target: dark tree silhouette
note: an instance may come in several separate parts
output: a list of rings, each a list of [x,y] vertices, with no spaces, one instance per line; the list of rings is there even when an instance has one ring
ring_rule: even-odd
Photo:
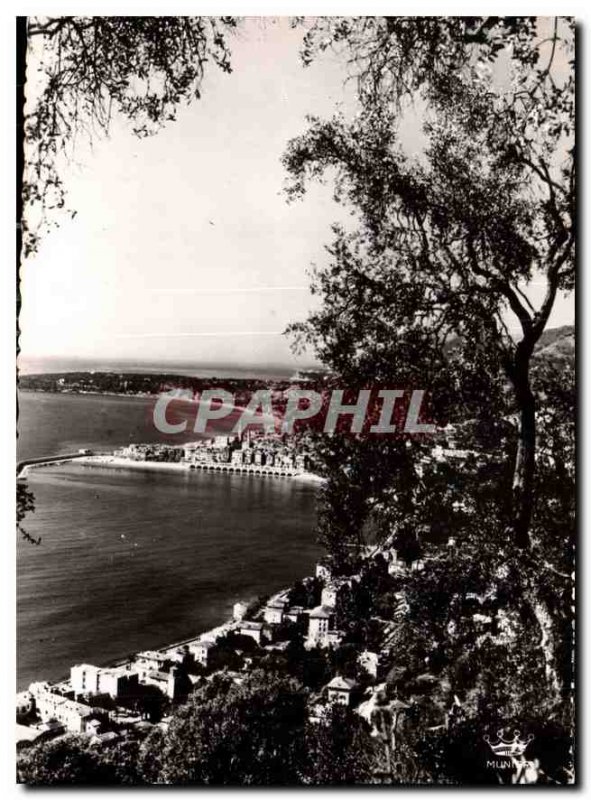
[[[214,785],[276,785],[296,783],[305,758],[303,732],[306,719],[306,695],[295,681],[280,675],[253,670],[239,686],[222,677],[195,692],[187,704],[176,712],[164,737],[155,732],[156,742],[146,741],[146,755],[156,752],[159,764],[155,782],[179,785],[195,784]]]
[[[35,508],[34,496],[24,480],[17,480],[17,488],[16,507],[17,519],[17,531],[21,534],[24,539],[32,544],[40,544],[41,538],[36,538],[29,534],[22,524],[25,518],[28,513],[34,512]]]
[[[330,120],[311,119],[309,131],[291,142],[283,159],[291,179],[288,191],[293,198],[303,194],[308,180],[335,173],[335,198],[352,206],[359,225],[353,234],[336,227],[331,266],[316,276],[315,289],[325,302],[306,322],[290,329],[315,346],[320,357],[339,372],[379,374],[394,364],[409,373],[413,363],[424,364],[426,354],[441,358],[450,336],[455,336],[467,365],[493,373],[501,367],[510,381],[519,420],[518,446],[514,463],[512,537],[519,548],[531,546],[530,525],[533,502],[536,436],[535,401],[530,378],[531,354],[548,321],[558,290],[571,290],[574,284],[574,31],[571,19],[556,19],[545,33],[533,18],[321,18],[307,35],[302,57],[306,63],[329,46],[344,56],[358,82],[359,113],[351,122],[340,115]],[[422,103],[424,147],[412,158],[405,155],[399,141],[399,120],[410,101]],[[536,308],[525,292],[533,280],[545,282],[545,297]],[[506,326],[510,311],[521,331],[516,341]]]

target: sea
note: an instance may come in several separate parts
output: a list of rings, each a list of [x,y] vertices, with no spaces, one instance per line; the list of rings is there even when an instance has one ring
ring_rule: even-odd
[[[83,466],[74,462],[31,470],[27,480],[35,500],[35,510],[26,517],[24,528],[41,542],[37,546],[19,537],[17,548],[17,689],[37,680],[58,680],[68,675],[71,664],[84,662],[102,665],[143,649],[155,648],[187,639],[219,624],[231,615],[233,603],[267,595],[311,573],[321,552],[315,540],[317,486],[294,480],[225,474],[153,472]],[[155,441],[156,432],[149,422],[149,398],[19,392],[18,461],[73,452],[83,447],[102,453],[130,442]]]

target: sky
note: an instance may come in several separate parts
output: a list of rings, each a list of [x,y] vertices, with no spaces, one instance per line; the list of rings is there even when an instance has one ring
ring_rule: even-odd
[[[150,139],[138,140],[121,120],[114,123],[110,137],[89,147],[82,144],[65,173],[68,205],[78,213],[42,240],[38,253],[22,266],[21,344],[23,360],[47,356],[168,362],[183,361],[206,365],[312,365],[312,353],[295,358],[283,333],[288,323],[304,319],[313,306],[307,273],[312,264],[325,264],[331,223],[345,219],[345,211],[333,202],[330,186],[312,186],[303,202],[288,204],[282,191],[286,175],[279,160],[289,139],[306,130],[306,113],[329,117],[340,104],[348,114],[353,110],[352,90],[339,61],[325,57],[304,70],[297,54],[303,32],[291,29],[286,19],[273,21],[250,18],[231,41],[233,73],[228,76],[213,68],[205,76],[201,100],[179,111],[177,120]],[[552,327],[574,321],[573,300],[560,297],[550,322]],[[419,126],[411,120],[402,131],[410,148]],[[544,286],[532,287],[534,301],[541,298]]]

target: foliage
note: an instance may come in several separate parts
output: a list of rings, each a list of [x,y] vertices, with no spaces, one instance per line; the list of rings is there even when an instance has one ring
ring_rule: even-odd
[[[337,435],[330,437],[324,435],[317,438],[314,444],[315,457],[321,466],[320,471],[328,478],[319,491],[317,532],[320,543],[327,549],[331,567],[336,574],[352,574],[358,566],[361,549],[367,542],[375,508],[381,501],[386,491],[395,489],[403,495],[416,479],[414,452],[411,452],[402,438],[370,436],[358,437]]]
[[[99,746],[93,745],[87,737],[69,735],[38,744],[23,752],[19,759],[17,769],[19,782],[31,785],[53,785],[84,784],[93,785],[137,783],[137,746],[135,742],[128,741],[103,749]]]
[[[323,302],[307,321],[290,326],[297,342],[312,344],[319,358],[346,379],[370,380],[397,379],[405,385],[437,386],[439,376],[450,372],[459,359],[461,377],[481,375],[494,388],[489,399],[496,401],[501,371],[512,383],[514,403],[521,416],[520,445],[516,453],[513,486],[513,537],[518,547],[529,546],[535,455],[535,402],[528,377],[532,352],[546,325],[558,290],[574,287],[574,115],[573,32],[568,20],[557,20],[547,43],[534,19],[467,18],[333,18],[319,21],[307,38],[304,60],[331,44],[346,55],[358,77],[360,112],[351,120],[340,114],[329,120],[311,119],[308,131],[290,142],[284,157],[291,198],[303,195],[309,179],[320,179],[328,172],[335,177],[335,199],[352,207],[358,227],[352,232],[335,225],[330,266],[315,273],[313,288]],[[425,146],[421,153],[409,157],[400,143],[399,126],[404,104],[420,96],[424,104],[423,127]],[[546,282],[546,297],[535,309],[522,288],[535,278]],[[522,336],[515,342],[506,325],[511,314]],[[509,82],[488,67],[499,62]],[[547,62],[540,60],[546,44],[550,47]],[[448,349],[453,336],[458,346]]]
[[[222,680],[197,690],[186,705],[177,710],[163,739],[163,745],[159,756],[161,765],[157,783],[223,785],[275,785],[295,783],[302,759],[303,731],[306,715],[306,696],[297,683],[287,678],[253,670],[239,685]]]
[[[573,678],[572,581],[572,546],[574,530],[574,388],[569,371],[559,373],[545,365],[534,379],[544,399],[539,415],[540,440],[537,496],[532,525],[535,546],[530,553],[515,554],[507,542],[491,504],[486,515],[478,511],[479,503],[475,503],[453,548],[431,543],[424,544],[425,569],[406,578],[402,583],[406,612],[399,617],[392,642],[392,688],[414,709],[405,716],[404,740],[406,749],[405,774],[424,781],[498,782],[499,776],[484,769],[486,752],[470,746],[467,730],[494,733],[505,726],[539,734],[540,782],[568,782],[572,767],[569,750],[573,729],[571,686]],[[462,724],[461,735],[447,729],[453,708]],[[423,672],[432,674],[433,688],[426,693],[417,677]],[[552,754],[545,737],[552,727],[560,758]],[[469,490],[473,498],[479,493],[489,494],[490,488],[482,482]],[[428,729],[439,726],[446,730],[434,736]]]
[[[49,222],[47,213],[65,207],[64,184],[59,168],[62,157],[71,157],[78,136],[106,135],[115,114],[129,121],[136,136],[147,136],[175,118],[179,104],[199,98],[207,64],[214,64],[226,73],[231,71],[227,36],[237,25],[233,17],[111,17],[107,16],[73,17],[30,17],[28,25],[29,55],[38,58],[38,72],[42,77],[42,84],[33,86],[29,95],[35,99],[25,118],[26,166],[24,185],[25,219],[25,254],[35,250],[42,230]],[[41,230],[32,230],[30,222],[34,205],[40,208]]]
[[[371,783],[376,757],[376,747],[371,738],[367,723],[348,708],[334,704],[318,723],[309,724],[306,731],[306,743],[308,751],[309,767],[304,778],[304,783],[321,786],[350,785]]]
[[[290,589],[288,597],[289,606],[300,606],[303,608],[312,608],[316,606],[320,603],[322,585],[318,578],[312,578],[305,581],[300,580],[295,582]]]
[[[16,513],[17,511],[17,530],[25,540],[33,544],[39,545],[41,541],[41,537],[35,538],[28,533],[22,524],[27,514],[34,512],[35,508],[34,496],[28,487],[27,483],[22,479],[17,480]]]

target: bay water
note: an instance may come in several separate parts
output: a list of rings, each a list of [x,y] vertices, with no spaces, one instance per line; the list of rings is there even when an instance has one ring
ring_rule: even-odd
[[[23,526],[33,537],[42,537],[39,546],[19,538],[17,549],[18,688],[25,688],[32,680],[56,680],[68,674],[71,665],[82,662],[101,664],[137,651],[181,641],[218,624],[231,615],[233,603],[271,593],[312,572],[320,553],[314,534],[317,487],[294,480],[228,474],[178,473],[90,467],[72,463],[30,470],[27,482],[35,497],[35,511],[27,516]],[[21,392],[19,396],[19,460],[68,453],[84,447],[101,452],[132,442],[148,441],[155,431],[147,421],[147,398]]]

